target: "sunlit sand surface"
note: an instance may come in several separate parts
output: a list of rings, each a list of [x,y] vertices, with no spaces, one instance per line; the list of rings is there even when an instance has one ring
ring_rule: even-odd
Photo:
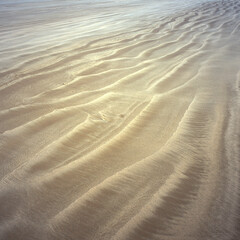
[[[240,4],[239,0],[213,1],[179,1],[144,1],[43,1],[39,4],[35,2],[2,1],[0,5],[0,197],[0,239],[5,240],[207,240],[221,240],[240,239],[240,146],[240,96]]]

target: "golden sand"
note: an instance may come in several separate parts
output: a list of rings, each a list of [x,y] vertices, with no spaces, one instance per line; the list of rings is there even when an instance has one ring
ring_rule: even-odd
[[[239,239],[239,214],[240,168],[239,161],[240,107],[239,103],[240,65],[240,2],[235,0],[206,3],[196,8],[179,12],[155,21],[151,19],[135,26],[93,36],[85,36],[80,42],[77,38],[70,42],[37,48],[27,45],[20,48],[12,46],[1,52],[5,57],[2,61],[0,95],[0,158],[1,162],[0,179],[0,239],[9,240],[53,240],[162,240]],[[16,54],[14,58],[7,60],[12,51]]]

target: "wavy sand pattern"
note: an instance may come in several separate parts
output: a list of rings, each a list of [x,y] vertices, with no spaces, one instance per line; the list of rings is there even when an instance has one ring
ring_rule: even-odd
[[[100,29],[98,35],[92,35],[82,26],[81,31],[87,35],[79,41],[73,30],[77,21],[56,22],[50,26],[52,30],[61,33],[61,28],[70,29],[72,42],[64,35],[57,35],[55,40],[43,41],[41,36],[34,36],[36,43],[32,45],[25,40],[28,24],[24,29],[19,18],[19,25],[1,26],[1,38],[0,133],[0,157],[1,161],[0,182],[0,239],[49,240],[186,240],[211,239],[239,239],[240,155],[239,139],[240,135],[240,43],[240,2],[236,0],[207,2],[195,8],[187,8],[157,19],[151,18],[129,25],[128,29],[120,23],[111,33]],[[12,46],[7,45],[10,34],[16,43]],[[92,15],[90,23],[97,29],[97,22]],[[109,10],[108,21],[115,12]]]

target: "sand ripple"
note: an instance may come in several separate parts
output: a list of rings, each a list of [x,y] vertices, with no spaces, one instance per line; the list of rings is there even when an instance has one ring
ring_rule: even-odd
[[[207,2],[196,8],[189,8],[161,18],[150,18],[131,26],[127,30],[120,25],[110,33],[100,31],[92,35],[82,26],[85,35],[82,39],[74,38],[71,42],[59,39],[58,45],[52,42],[38,48],[36,43],[1,48],[2,64],[0,71],[1,80],[0,91],[0,157],[1,161],[0,180],[0,239],[31,239],[132,240],[155,240],[239,239],[240,233],[239,197],[240,187],[239,141],[240,131],[239,95],[240,85],[240,3],[236,0]],[[74,21],[53,25],[53,30],[60,32],[78,24]],[[7,30],[3,23],[1,42],[7,45]],[[25,36],[19,33],[15,37],[16,42]],[[92,27],[97,28],[97,21],[91,18]],[[21,27],[12,25],[12,34]]]

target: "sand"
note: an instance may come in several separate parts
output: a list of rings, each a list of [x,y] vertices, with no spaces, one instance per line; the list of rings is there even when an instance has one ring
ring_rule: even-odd
[[[0,210],[0,239],[5,240],[198,240],[203,239],[227,240],[240,238],[240,149],[239,145],[240,129],[240,2],[236,0],[207,2],[176,8],[174,3],[160,14],[156,6],[146,8],[137,1],[116,3],[111,2],[97,6],[84,1],[72,7],[62,5],[58,10],[57,5],[52,6],[53,15],[45,12],[54,3],[46,1],[46,9],[37,4],[34,13],[27,3],[18,5],[2,4],[0,34]],[[138,16],[131,15],[134,10]],[[10,16],[13,21],[6,20]]]

